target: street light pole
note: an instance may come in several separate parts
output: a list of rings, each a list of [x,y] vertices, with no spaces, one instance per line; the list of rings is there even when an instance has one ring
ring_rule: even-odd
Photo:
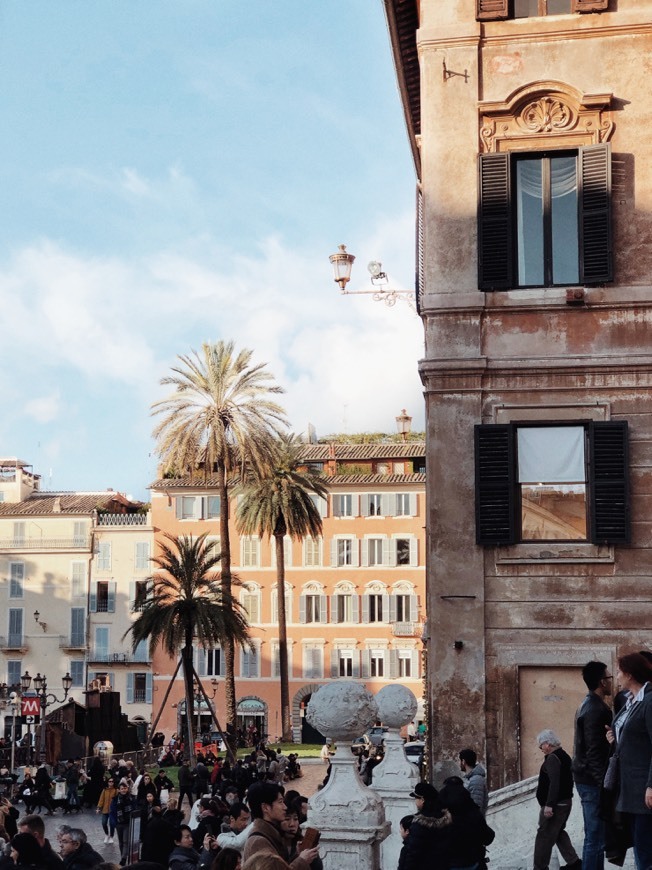
[[[57,698],[54,694],[48,693],[47,680],[47,676],[38,674],[34,679],[34,686],[40,701],[40,723],[39,746],[39,756],[40,762],[46,761],[46,715],[47,707],[52,703],[62,703],[66,701],[72,684],[72,677],[68,671],[62,679],[62,684],[64,691],[64,695],[62,699]]]

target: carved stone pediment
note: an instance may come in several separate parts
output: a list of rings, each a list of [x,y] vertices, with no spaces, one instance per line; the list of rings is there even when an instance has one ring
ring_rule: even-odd
[[[539,81],[515,90],[505,102],[484,102],[479,104],[481,153],[485,153],[567,147],[572,148],[605,142],[610,139],[614,125],[610,110],[612,94],[583,94],[571,86],[555,81]]]

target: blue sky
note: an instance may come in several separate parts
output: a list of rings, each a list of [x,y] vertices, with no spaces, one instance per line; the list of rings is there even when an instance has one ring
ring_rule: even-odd
[[[391,430],[402,406],[423,426],[423,405],[416,365],[422,350],[421,322],[403,302],[391,309],[366,297],[340,297],[327,258],[342,242],[357,256],[351,288],[368,287],[367,261],[381,259],[394,287],[412,287],[414,176],[380,0],[288,0],[284,2],[219,0],[8,0],[0,6],[0,177],[4,217],[0,239],[0,302],[3,314],[0,455],[24,458],[43,476],[44,488],[93,490],[112,487],[144,499],[156,471],[150,404],[164,394],[159,382],[180,354],[223,337],[253,350],[255,361],[265,361],[287,393],[282,399],[294,430],[301,432],[312,422],[320,436],[334,431]]]

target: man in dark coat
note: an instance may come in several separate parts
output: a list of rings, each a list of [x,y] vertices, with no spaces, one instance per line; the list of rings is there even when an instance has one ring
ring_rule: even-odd
[[[38,815],[29,815],[22,818],[18,821],[18,833],[30,833],[37,841],[42,853],[42,865],[48,870],[62,870],[62,861],[59,855],[54,852],[49,841],[45,837],[45,825],[43,819]]]
[[[575,850],[565,828],[572,806],[573,783],[570,757],[562,748],[558,737],[552,730],[548,729],[540,733],[537,738],[538,745],[545,757],[540,770],[536,797],[540,806],[539,823],[535,840],[533,870],[547,870],[554,845],[556,845],[566,862],[565,870],[581,870],[582,863]]]
[[[71,828],[69,832],[63,834],[60,839],[61,848],[61,852],[63,860],[63,870],[88,870],[104,861],[103,857],[93,850],[88,842],[84,831],[77,828]]]
[[[585,837],[582,858],[582,870],[604,870],[605,824],[601,816],[601,790],[610,753],[610,747],[606,736],[607,728],[611,725],[612,713],[604,700],[612,695],[612,677],[606,664],[598,661],[590,661],[583,667],[582,676],[589,691],[575,715],[574,751],[572,767],[574,782],[582,804]]]
[[[182,807],[184,796],[187,796],[191,809],[193,805],[193,791],[194,775],[189,766],[189,760],[183,759],[178,771],[179,793],[179,800],[178,805],[180,810]]]

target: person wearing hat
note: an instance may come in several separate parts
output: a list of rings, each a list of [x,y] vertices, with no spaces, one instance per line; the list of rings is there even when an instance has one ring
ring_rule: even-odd
[[[436,789],[429,783],[419,782],[410,795],[415,801],[417,811],[414,815],[409,831],[403,845],[400,860],[401,870],[422,870],[426,866],[431,870],[445,870],[449,867],[450,833],[452,822],[451,814],[443,807]]]

